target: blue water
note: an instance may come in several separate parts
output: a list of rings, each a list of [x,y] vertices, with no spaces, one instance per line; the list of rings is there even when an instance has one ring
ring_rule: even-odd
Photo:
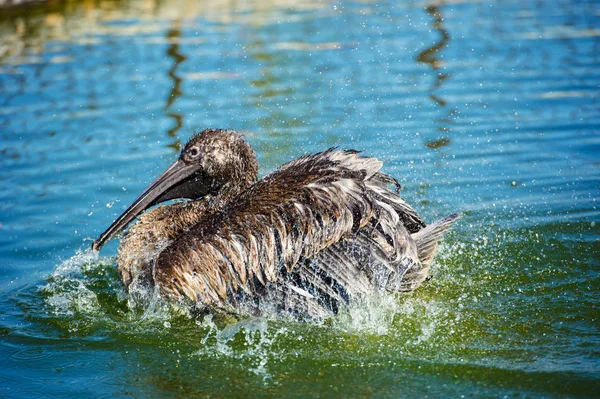
[[[138,0],[52,3],[0,10],[0,359],[0,396],[13,397],[447,397],[596,397],[600,389],[600,211],[597,206],[600,189],[600,8],[596,1],[402,2],[199,2]],[[297,156],[335,146],[358,149],[385,162],[383,170],[401,180],[404,196],[429,222],[459,210],[464,216],[445,241],[433,269],[434,278],[409,297],[371,299],[320,325],[256,318],[236,324],[197,317],[152,303],[139,308],[122,291],[113,261],[118,239],[96,256],[85,252],[92,242],[159,172],[177,156],[179,148],[193,133],[206,127],[242,130],[258,154],[262,175]]]

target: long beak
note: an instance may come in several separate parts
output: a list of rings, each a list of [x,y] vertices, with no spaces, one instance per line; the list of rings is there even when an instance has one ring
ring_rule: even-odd
[[[92,245],[92,250],[99,251],[103,245],[127,227],[127,225],[146,209],[158,203],[176,198],[189,198],[188,189],[184,188],[185,184],[182,184],[198,171],[198,165],[188,165],[180,159],[179,159],[168,168],[168,169],[155,179],[113,223]]]

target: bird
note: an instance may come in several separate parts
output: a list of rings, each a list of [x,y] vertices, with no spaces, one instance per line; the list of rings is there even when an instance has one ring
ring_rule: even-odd
[[[93,251],[99,251],[105,243],[123,232],[115,261],[125,290],[152,289],[165,300],[188,304],[194,309],[253,316],[285,314],[301,320],[322,319],[334,316],[341,308],[369,295],[410,293],[426,280],[440,240],[460,216],[455,212],[429,226],[400,195],[401,186],[397,180],[381,171],[382,162],[359,151],[331,148],[294,159],[259,180],[257,156],[243,135],[232,130],[205,129],[192,137],[182,149],[176,161],[154,180],[92,245]]]

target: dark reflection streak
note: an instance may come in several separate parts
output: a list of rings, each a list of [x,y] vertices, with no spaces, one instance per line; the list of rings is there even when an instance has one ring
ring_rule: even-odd
[[[425,49],[417,55],[416,61],[429,65],[436,74],[436,79],[429,91],[429,97],[437,104],[442,107],[446,107],[448,105],[446,100],[440,97],[433,92],[440,88],[449,75],[439,72],[442,62],[439,55],[448,45],[450,39],[450,35],[443,25],[443,17],[441,13],[439,5],[431,5],[426,7],[426,11],[434,20],[433,27],[441,35],[440,39],[431,46]],[[442,138],[426,144],[429,148],[438,148],[450,144],[450,139]],[[445,132],[449,130],[448,124],[449,118],[438,118],[436,121],[442,125],[438,129]]]
[[[167,36],[170,44],[167,51],[167,56],[173,59],[173,64],[167,73],[173,83],[172,88],[167,98],[165,109],[168,116],[174,120],[175,126],[168,130],[167,135],[174,140],[169,146],[179,152],[182,144],[177,136],[178,131],[183,127],[183,114],[169,110],[182,94],[181,86],[183,79],[176,74],[179,65],[187,59],[180,51],[180,44],[181,32],[178,21],[176,22],[174,27],[168,31]]]
[[[441,36],[440,40],[432,45],[432,46],[425,49],[417,56],[417,61],[423,63],[427,64],[432,67],[433,70],[437,71],[442,63],[438,55],[448,44],[450,37],[449,33],[443,26],[443,18],[438,6],[428,6],[426,9],[427,13],[434,18],[434,29],[439,32]],[[436,89],[440,87],[445,79],[449,76],[445,74],[438,73],[432,89]]]

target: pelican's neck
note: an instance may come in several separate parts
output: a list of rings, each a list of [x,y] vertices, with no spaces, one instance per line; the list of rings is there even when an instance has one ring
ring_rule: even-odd
[[[255,179],[248,179],[243,181],[225,183],[215,194],[207,195],[199,200],[183,202],[160,206],[143,213],[122,238],[117,257],[117,264],[122,280],[126,286],[130,285],[135,276],[140,276],[144,279],[151,278],[151,266],[158,255],[164,248],[202,220],[209,218],[232,202],[238,197],[253,183]]]
[[[206,214],[213,214],[224,208],[229,204],[233,202],[249,188],[254,181],[250,182],[235,182],[231,181],[224,184],[215,194],[206,196],[202,201],[206,203]]]

